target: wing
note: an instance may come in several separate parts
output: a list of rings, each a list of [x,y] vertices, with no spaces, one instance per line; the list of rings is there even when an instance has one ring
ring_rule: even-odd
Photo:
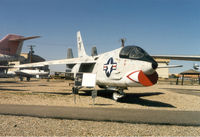
[[[56,60],[48,61],[33,63],[18,65],[12,67],[17,68],[23,68],[36,67],[40,67],[46,65],[50,65],[65,64],[72,64],[83,63],[87,64],[88,63],[96,63],[96,61],[92,58],[88,58],[88,57],[86,58],[76,58],[66,59]]]
[[[27,73],[21,72],[16,71],[16,73],[15,71],[16,75],[24,77],[30,77],[35,76]]]
[[[153,58],[170,59],[173,60],[179,60],[194,61],[200,61],[200,56],[194,56],[180,55],[152,55]]]
[[[183,65],[168,65],[164,66],[158,66],[158,68],[172,68],[183,67]]]
[[[13,66],[0,66],[0,69],[6,69],[13,68]]]

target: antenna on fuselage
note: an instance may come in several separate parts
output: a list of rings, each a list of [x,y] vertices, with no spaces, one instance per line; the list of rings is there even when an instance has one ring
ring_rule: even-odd
[[[125,45],[126,38],[122,38],[120,39],[121,41],[121,47],[124,47]]]

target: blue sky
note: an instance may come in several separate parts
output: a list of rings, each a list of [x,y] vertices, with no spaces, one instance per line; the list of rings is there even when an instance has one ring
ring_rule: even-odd
[[[200,4],[200,0],[0,0],[0,38],[4,37],[6,34],[11,33],[19,34],[25,36],[39,35],[42,36],[41,38],[27,41],[24,43],[23,52],[28,52],[28,48],[27,45],[36,45],[35,49],[35,53],[40,55],[48,60],[66,58],[67,48],[72,48],[75,56],[77,55],[76,42],[76,32],[80,29],[87,53],[90,54],[92,46],[96,45],[99,53],[101,53],[115,49],[120,47],[120,38],[125,37],[126,39],[126,45],[137,45],[143,48],[150,54],[173,54],[196,55],[200,55]],[[184,68],[171,69],[170,72],[173,73],[180,72],[191,68],[194,62],[178,61],[171,61],[171,64],[183,64]],[[64,66],[53,66],[52,70],[64,71]]]

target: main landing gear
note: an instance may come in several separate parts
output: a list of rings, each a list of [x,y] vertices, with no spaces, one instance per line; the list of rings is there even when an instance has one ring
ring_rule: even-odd
[[[24,80],[23,77],[20,76],[19,78],[21,82],[22,81]],[[30,77],[27,77],[26,80],[29,81],[30,81]]]
[[[30,77],[27,77],[27,81],[30,81]]]
[[[116,102],[117,101],[121,98],[125,96],[125,92],[124,94],[123,89],[119,89],[118,91],[113,92],[113,98]]]

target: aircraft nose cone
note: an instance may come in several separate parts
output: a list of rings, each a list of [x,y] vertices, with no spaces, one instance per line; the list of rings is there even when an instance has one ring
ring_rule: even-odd
[[[137,83],[139,83],[144,86],[151,86],[157,83],[158,79],[158,75],[156,71],[153,73],[149,75],[147,75],[140,70],[141,71],[135,71],[131,73],[128,75],[127,76],[128,79]]]
[[[153,62],[152,63],[152,67],[154,70],[158,67],[158,63],[155,61]]]

